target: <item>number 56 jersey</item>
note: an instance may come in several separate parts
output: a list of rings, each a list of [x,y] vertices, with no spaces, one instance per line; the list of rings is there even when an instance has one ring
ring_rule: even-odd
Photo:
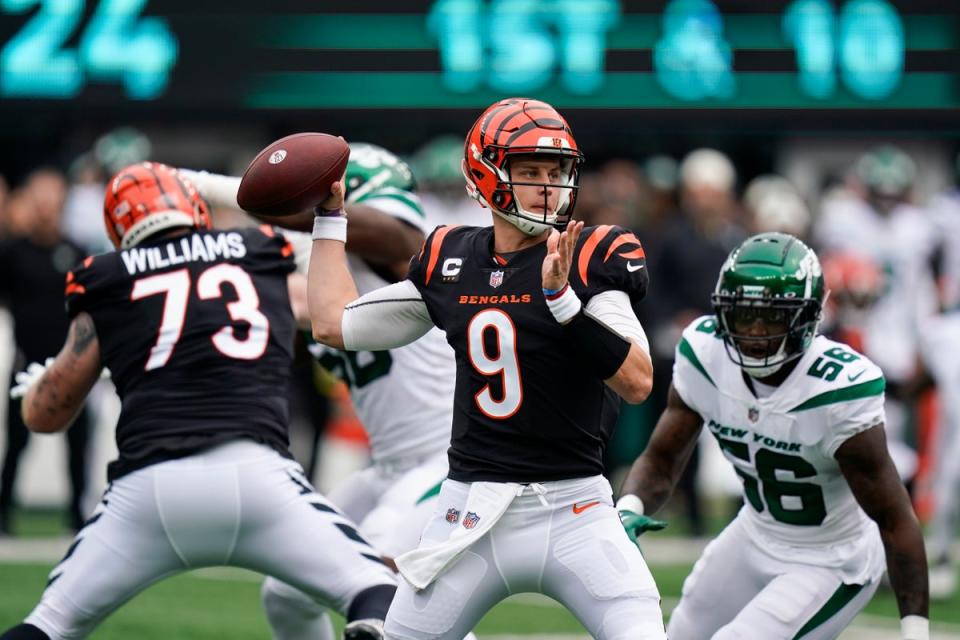
[[[70,318],[84,311],[94,319],[103,365],[109,368],[123,405],[115,432],[120,457],[107,468],[110,480],[159,461],[182,457],[229,440],[247,438],[260,442],[289,457],[287,432],[288,412],[287,395],[295,327],[287,286],[287,276],[294,268],[291,246],[268,227],[220,231],[200,231],[176,237],[141,243],[135,247],[91,257],[67,276],[66,306]]]
[[[777,557],[841,569],[851,581],[871,577],[883,567],[882,548],[876,526],[859,507],[833,455],[848,438],[884,422],[883,398],[885,382],[880,368],[847,346],[818,335],[780,387],[768,387],[756,397],[748,386],[741,368],[729,359],[723,340],[717,334],[714,316],[702,316],[687,327],[676,349],[672,384],[686,405],[699,414],[743,482],[745,505],[738,517],[744,519],[749,536]]]

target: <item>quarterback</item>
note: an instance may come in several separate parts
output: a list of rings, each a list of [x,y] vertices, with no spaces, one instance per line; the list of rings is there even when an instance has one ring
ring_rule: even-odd
[[[342,182],[317,213],[309,274],[308,301],[315,339],[322,343],[352,350],[393,348],[411,342],[435,327],[443,329],[456,357],[456,383],[448,475],[417,549],[396,558],[403,581],[384,624],[387,639],[456,639],[464,636],[492,606],[515,592],[545,592],[572,610],[594,637],[609,640],[665,639],[657,587],[638,549],[629,542],[613,507],[612,492],[602,473],[602,455],[617,415],[619,397],[641,403],[649,393],[653,378],[645,337],[632,306],[645,296],[647,278],[642,246],[632,234],[616,227],[591,227],[571,222],[582,156],[565,120],[549,104],[517,97],[496,103],[481,115],[467,136],[463,165],[468,192],[494,213],[491,227],[438,227],[411,261],[406,280],[358,296],[344,250],[347,227]]]
[[[879,367],[847,346],[816,334],[826,293],[817,255],[798,240],[786,234],[764,233],[747,239],[731,253],[722,269],[712,299],[715,315],[698,318],[686,328],[678,345],[667,406],[644,453],[637,459],[624,485],[624,495],[617,503],[624,526],[633,537],[644,531],[647,513],[655,513],[669,496],[705,424],[742,480],[745,505],[731,524],[705,550],[684,583],[681,600],[671,618],[667,633],[672,640],[735,639],[744,638],[825,640],[837,637],[872,596],[886,567],[899,604],[904,640],[928,639],[927,566],[919,524],[887,451],[884,434],[884,378]]]

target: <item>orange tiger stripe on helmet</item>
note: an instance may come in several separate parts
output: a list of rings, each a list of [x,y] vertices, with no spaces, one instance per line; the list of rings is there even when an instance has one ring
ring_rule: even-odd
[[[471,128],[465,141],[462,170],[466,179],[468,194],[477,201],[523,229],[523,222],[529,228],[531,223],[537,225],[526,233],[537,233],[550,227],[563,228],[572,216],[579,180],[579,168],[583,157],[564,118],[550,105],[542,101],[524,98],[509,98],[491,105],[477,120]],[[512,155],[541,155],[554,159],[560,159],[565,166],[568,181],[562,185],[552,185],[570,191],[564,197],[553,219],[533,217],[517,204],[509,171],[509,160]]]
[[[199,229],[211,228],[210,216],[206,204],[194,186],[174,169],[160,163],[144,162],[120,169],[107,185],[104,202],[104,217],[107,233],[116,248],[127,248],[160,231],[175,227],[191,227]]]

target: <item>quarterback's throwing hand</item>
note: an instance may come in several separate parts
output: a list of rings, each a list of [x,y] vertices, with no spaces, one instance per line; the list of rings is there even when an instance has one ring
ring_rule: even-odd
[[[628,510],[619,510],[619,514],[622,525],[631,541],[639,547],[638,537],[647,531],[663,530],[667,525],[667,522],[651,518],[647,516]]]
[[[10,389],[9,393],[10,399],[18,399],[24,397],[31,386],[36,383],[45,372],[48,366],[52,364],[54,358],[47,358],[44,364],[34,362],[29,364],[25,371],[18,372],[15,376],[15,381],[17,384]]]
[[[345,195],[346,191],[345,184],[345,174],[341,178],[332,184],[330,196],[318,205],[316,209],[316,214],[321,216],[331,212],[340,211],[343,209]]]
[[[584,225],[582,221],[571,221],[562,233],[552,230],[547,240],[547,254],[544,260],[542,270],[542,285],[545,290],[561,290],[567,282],[574,250]]]

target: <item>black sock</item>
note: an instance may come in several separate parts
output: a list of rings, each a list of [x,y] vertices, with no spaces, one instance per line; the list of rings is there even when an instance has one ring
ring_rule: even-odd
[[[10,629],[0,636],[0,640],[50,640],[49,636],[35,626],[24,623]]]
[[[347,612],[347,621],[370,618],[384,620],[397,588],[393,585],[379,585],[367,589],[359,593],[352,601]]]

